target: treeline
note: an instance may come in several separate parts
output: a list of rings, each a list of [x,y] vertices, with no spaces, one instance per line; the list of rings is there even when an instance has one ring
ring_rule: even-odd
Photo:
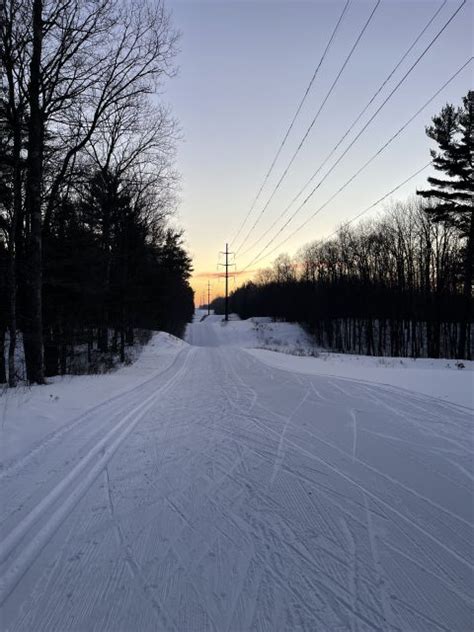
[[[18,377],[18,339],[22,339],[27,380],[42,384],[46,375],[96,369],[103,358],[124,360],[126,347],[133,344],[137,329],[161,329],[180,335],[193,312],[193,293],[188,282],[192,267],[180,233],[169,224],[176,202],[176,174],[173,167],[177,127],[169,112],[152,96],[172,72],[177,38],[162,2],[140,2],[64,0],[1,0],[1,56],[3,84],[0,105],[0,381],[14,386]]]
[[[303,248],[293,260],[282,254],[275,262],[273,268],[261,272],[256,283],[248,283],[234,292],[231,297],[231,309],[244,318],[260,315],[304,323],[321,346],[338,351],[373,355],[447,357],[458,357],[462,307],[462,266],[460,240],[456,230],[431,221],[422,204],[413,201],[397,205],[378,220],[340,230],[332,239],[315,242]]]
[[[439,176],[428,178],[429,189],[416,192],[420,197],[394,206],[379,219],[353,227],[346,223],[332,238],[307,245],[293,260],[284,254],[276,260],[272,269],[260,271],[256,282],[246,284],[231,295],[230,308],[244,318],[260,315],[304,323],[313,334],[320,345],[337,351],[381,355],[423,357],[471,358],[473,353],[473,299],[472,294],[474,255],[474,176],[472,158],[474,151],[474,92],[469,92],[459,107],[447,104],[426,129],[427,135],[437,143],[438,150],[431,150],[432,163]]]

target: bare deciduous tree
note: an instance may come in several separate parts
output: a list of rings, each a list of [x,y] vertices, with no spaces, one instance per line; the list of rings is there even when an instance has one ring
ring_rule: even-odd
[[[108,0],[4,0],[2,8],[2,64],[7,71],[8,91],[8,121],[12,136],[12,203],[7,213],[9,254],[10,353],[11,365],[10,375],[14,376],[13,362],[18,311],[16,301],[18,250],[18,225],[22,226],[27,249],[26,266],[23,271],[24,289],[22,319],[28,377],[31,382],[43,382],[43,335],[41,298],[42,278],[42,237],[50,231],[53,212],[60,207],[64,189],[70,186],[83,153],[94,151],[108,133],[113,136],[106,142],[114,144],[114,127],[129,123],[142,124],[144,119],[137,112],[148,107],[143,97],[155,92],[163,78],[172,75],[177,36],[171,27],[163,2]],[[135,136],[136,145],[120,158],[123,169],[130,169],[132,163],[136,174],[141,168],[140,157],[158,148],[165,157],[168,130],[158,119],[165,113],[158,108],[152,120],[158,125],[156,132],[148,127]],[[168,176],[166,162],[156,165],[155,178],[163,184]],[[23,165],[24,132],[28,129],[26,161]],[[142,185],[151,186],[151,179],[140,178]],[[118,156],[120,149],[115,145],[110,155]],[[23,171],[25,183],[22,191]]]

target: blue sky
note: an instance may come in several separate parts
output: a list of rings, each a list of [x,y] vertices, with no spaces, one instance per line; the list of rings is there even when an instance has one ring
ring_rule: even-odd
[[[221,0],[212,2],[168,0],[175,26],[181,33],[178,76],[168,83],[164,96],[180,123],[184,139],[179,145],[177,166],[183,177],[178,221],[185,228],[188,247],[193,255],[196,274],[194,284],[199,296],[201,285],[207,284],[206,274],[215,272],[218,252],[233,237],[251,204],[319,60],[345,0],[297,2]],[[255,239],[263,233],[310,177],[443,1],[382,0],[360,43],[280,189],[255,230]],[[473,4],[469,1],[283,235],[287,235],[333,194],[473,53]],[[457,103],[474,83],[472,62],[379,158],[301,232],[281,248],[292,255],[303,244],[331,233],[336,226],[376,200],[429,160],[429,142],[423,128],[446,101]],[[375,0],[353,0],[272,175],[251,217],[254,221],[320,105],[359,32],[375,4]],[[356,127],[355,135],[461,2],[449,0],[426,33]],[[425,181],[425,173],[395,195],[404,199]],[[236,258],[237,269],[245,268],[257,250]],[[350,136],[328,164],[328,168],[350,141]],[[214,293],[222,292],[222,285],[213,280]]]

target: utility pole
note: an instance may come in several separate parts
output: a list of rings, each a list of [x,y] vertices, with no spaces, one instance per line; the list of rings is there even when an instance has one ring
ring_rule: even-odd
[[[229,267],[230,267],[236,264],[229,263],[229,255],[234,254],[228,251],[228,243],[226,243],[225,251],[220,253],[221,254],[225,255],[225,263],[218,264],[225,267],[225,321],[228,321],[229,312],[228,307],[228,289]]]
[[[211,285],[210,287],[210,282],[208,279],[208,302],[207,300],[208,308],[208,317],[210,314],[210,291]]]

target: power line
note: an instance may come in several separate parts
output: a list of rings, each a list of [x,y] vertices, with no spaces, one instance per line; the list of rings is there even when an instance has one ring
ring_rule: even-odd
[[[309,135],[320,114],[348,63],[364,34],[372,19],[377,9],[380,4],[381,0],[377,0],[376,4],[370,14],[339,71],[324,99],[321,105],[295,151],[288,164],[274,188],[269,198],[257,217],[254,223],[247,233],[240,245],[236,250],[236,253],[241,249],[267,209],[280,186]]]
[[[433,161],[430,161],[408,177],[395,187],[381,197],[375,202],[356,215],[356,216],[342,226],[343,227],[348,225],[372,209],[388,197],[401,188],[410,181],[416,177],[431,165]],[[258,262],[274,253],[277,250],[292,237],[306,226],[314,217],[315,213],[302,223],[299,227],[283,240],[268,253],[263,257],[254,260],[243,269],[242,272],[246,270],[249,266]],[[337,233],[339,229],[330,234],[328,238]]]
[[[431,161],[406,179],[396,187],[380,198],[375,202],[369,206],[352,218],[342,224],[335,230],[326,237],[326,239],[329,239],[335,235],[341,230],[347,227],[371,210],[381,202],[391,195],[397,190],[402,187],[411,180],[417,176],[421,173],[431,165],[434,163]]]
[[[260,237],[241,253],[242,257],[253,249],[258,242],[266,237],[272,230],[277,223],[285,216],[292,206],[301,196],[317,175],[325,165],[362,117],[379,94],[407,57],[447,3],[447,0],[444,0],[440,6],[431,17],[412,43],[395,66],[381,84],[361,111],[317,169],[299,192]]]
[[[463,0],[461,4],[412,65],[360,131],[336,161],[293,213],[285,223],[267,243],[257,256],[258,257],[265,251],[282,231],[286,228],[314,194],[321,185],[344,157],[392,96],[408,76],[446,28],[465,4],[467,0]],[[323,207],[328,203],[354,179],[377,155],[382,152],[391,141],[403,130],[436,95],[436,93],[390,140],[373,156],[358,170],[354,176],[333,195]],[[446,82],[445,86],[468,64],[472,61],[472,57]],[[444,86],[438,91],[442,90]]]
[[[312,216],[316,215],[353,181],[360,173],[388,147],[408,126],[456,77],[473,61],[474,57],[471,57],[415,112],[375,153],[335,192]],[[262,250],[256,256],[256,258],[260,256],[283,231],[291,222],[304,205],[309,199],[314,192],[314,190],[295,211],[292,215],[270,240]]]
[[[209,280],[208,279],[207,288],[207,297],[208,299],[207,303],[207,307],[208,317],[210,314],[210,306],[211,302],[210,298],[211,294],[211,285]]]
[[[273,160],[255,197],[250,208],[240,226],[237,232],[230,243],[234,243],[240,234],[250,215],[254,209],[257,202],[283,148],[306,99],[311,89],[314,82],[334,39],[345,14],[352,0],[347,0],[334,28],[323,53],[295,113]]]
[[[228,248],[228,243],[226,243],[225,251],[219,253],[225,255],[225,263],[220,263],[217,265],[225,267],[225,321],[228,321],[229,312],[228,307],[229,301],[228,286],[229,272],[229,268],[235,265],[234,263],[229,263],[229,256],[231,256],[235,253],[231,253]]]

